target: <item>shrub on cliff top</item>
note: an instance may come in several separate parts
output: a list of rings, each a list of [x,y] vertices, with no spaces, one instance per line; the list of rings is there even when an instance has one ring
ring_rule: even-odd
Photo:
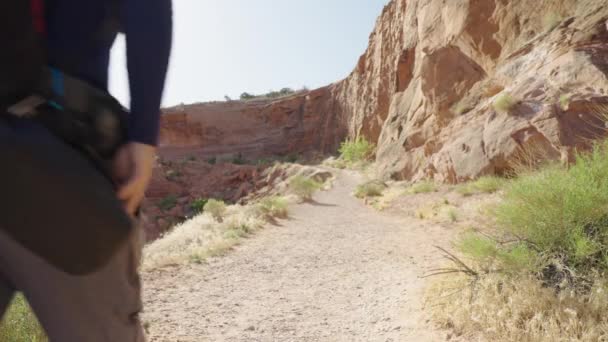
[[[517,101],[512,97],[510,93],[506,92],[500,94],[495,100],[493,104],[494,109],[498,112],[503,112],[501,113],[510,112],[513,107],[517,104]]]

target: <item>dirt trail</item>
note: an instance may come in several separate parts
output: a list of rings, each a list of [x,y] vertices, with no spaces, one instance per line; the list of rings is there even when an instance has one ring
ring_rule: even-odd
[[[400,341],[442,341],[443,335],[433,331],[425,321],[421,300],[426,280],[419,277],[441,261],[433,245],[447,245],[451,232],[444,228],[410,218],[388,216],[367,207],[350,194],[361,179],[355,173],[344,171],[339,174],[332,190],[316,194],[315,202],[292,207],[290,219],[261,231],[227,256],[211,260],[208,264],[187,266],[144,274],[146,312],[144,316],[151,341]]]

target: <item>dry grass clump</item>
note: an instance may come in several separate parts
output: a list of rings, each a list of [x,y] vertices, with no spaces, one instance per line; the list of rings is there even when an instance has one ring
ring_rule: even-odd
[[[384,192],[388,187],[384,182],[377,180],[372,180],[359,185],[357,187],[355,191],[355,197],[359,198],[378,197],[382,196]]]
[[[216,221],[221,222],[222,222],[223,219],[227,209],[226,205],[223,201],[214,199],[209,199],[204,206],[204,207],[203,211],[210,214]]]
[[[285,198],[276,196],[272,196],[263,199],[258,202],[257,207],[258,212],[259,210],[259,215],[267,220],[271,220],[275,218],[288,218],[288,202]]]
[[[506,92],[501,93],[503,94],[498,95],[493,104],[494,109],[498,112],[505,113],[507,113],[511,111],[513,107],[517,104],[517,102],[510,93]]]
[[[36,317],[31,310],[25,298],[21,295],[17,295],[0,323],[0,341],[5,342],[46,342],[48,340],[44,331],[40,325]]]
[[[289,183],[289,187],[292,193],[298,196],[302,200],[306,201],[311,200],[314,193],[322,188],[323,184],[311,178],[299,175],[292,178]]]
[[[427,193],[436,192],[438,188],[437,184],[431,181],[422,181],[411,186],[407,191],[407,193],[412,194],[416,194]]]
[[[584,296],[571,291],[563,291],[556,294],[555,290],[544,286],[533,276],[509,277],[492,273],[475,281],[465,276],[446,276],[427,292],[427,302],[432,308],[433,319],[444,328],[451,330],[457,335],[469,340],[506,341],[603,341],[608,339],[608,317],[605,313],[608,308],[608,289],[605,284],[597,285]]]
[[[208,215],[200,215],[179,225],[160,239],[144,247],[144,259],[143,266],[144,270],[151,270],[168,266],[186,264],[190,262],[203,262],[206,258],[221,255],[239,243],[242,238],[262,227],[265,221],[249,207],[245,206],[231,206],[226,209],[223,218],[223,222],[219,223]]]
[[[471,196],[475,194],[482,193],[487,193],[489,194],[494,193],[502,189],[502,187],[506,184],[507,180],[503,178],[494,176],[483,176],[474,181],[459,185],[455,191],[466,197]]]

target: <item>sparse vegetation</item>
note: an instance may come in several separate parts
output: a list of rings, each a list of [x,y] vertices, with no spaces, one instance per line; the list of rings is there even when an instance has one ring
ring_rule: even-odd
[[[561,95],[559,100],[560,106],[561,109],[565,111],[569,109],[570,100],[570,96],[566,94],[562,95]]]
[[[456,188],[457,192],[466,197],[479,193],[494,193],[498,191],[505,185],[507,181],[506,179],[494,176],[484,176],[474,181],[458,185]]]
[[[215,165],[217,161],[217,158],[215,157],[211,157],[213,158],[209,158],[207,161],[207,163],[211,165]]]
[[[274,91],[272,90],[267,93],[258,95],[251,94],[247,92],[245,92],[240,95],[240,99],[244,101],[248,100],[259,99],[272,99],[279,98],[287,96],[308,90],[305,86],[299,90],[295,90],[291,88],[286,87],[278,91]]]
[[[468,107],[465,102],[461,101],[462,102],[457,103],[454,108],[453,111],[454,109],[455,114],[459,115],[463,115],[464,114],[468,111],[470,111],[469,105]]]
[[[491,212],[499,229],[491,233],[471,232],[458,239],[457,248],[467,258],[462,260],[451,258],[458,265],[447,272],[469,274],[457,280],[445,278],[433,291],[429,299],[442,308],[434,311],[437,321],[461,334],[482,334],[485,340],[541,340],[594,341],[608,339],[608,321],[603,313],[608,309],[608,280],[605,275],[608,270],[608,161],[608,142],[600,144],[589,154],[579,155],[576,163],[567,169],[553,164],[539,170],[522,174],[506,186],[503,200]]]
[[[218,222],[222,222],[223,219],[225,215],[227,209],[226,205],[223,201],[214,199],[209,199],[205,205],[204,206],[204,211],[208,213]]]
[[[458,214],[455,208],[448,208],[447,213],[448,216],[451,222],[456,222],[458,219]]]
[[[44,342],[48,341],[44,331],[26,301],[22,295],[16,295],[9,309],[0,324],[0,341],[5,342]]]
[[[218,223],[216,219],[207,215],[199,215],[179,225],[160,239],[146,246],[144,250],[145,254],[143,268],[147,270],[188,263],[202,263],[208,258],[223,255],[239,242],[244,237],[263,226],[264,223],[250,206],[234,206],[226,207],[221,201],[210,200],[211,204],[215,202],[222,213],[222,223]]]
[[[289,185],[290,190],[302,200],[311,200],[314,193],[322,188],[322,184],[310,178],[298,175],[294,177],[290,180]]]
[[[239,153],[232,159],[232,163],[236,165],[245,165],[247,162],[243,157],[241,153]]]
[[[263,217],[267,220],[275,218],[287,218],[288,214],[288,204],[287,200],[282,197],[273,196],[262,199],[258,204],[258,209]]]
[[[190,206],[194,214],[199,214],[203,212],[204,208],[208,201],[208,199],[204,198],[197,198],[192,202]]]
[[[494,108],[497,112],[506,113],[510,112],[512,109],[517,103],[517,101],[513,98],[511,94],[507,92],[503,92],[502,94],[498,95],[494,101],[493,106]]]
[[[359,198],[376,197],[382,196],[385,189],[387,189],[387,185],[383,182],[378,180],[373,180],[364,183],[360,185],[358,185],[355,191],[355,197]]]
[[[422,181],[411,186],[407,191],[408,193],[413,194],[429,193],[438,191],[437,190],[437,184],[431,181]]]
[[[183,174],[178,170],[171,169],[167,171],[165,175],[168,180],[173,181],[177,181]]]
[[[353,140],[348,140],[342,143],[339,150],[340,158],[348,163],[352,164],[357,163],[368,161],[372,156],[375,149],[375,145],[366,140],[367,139],[363,137],[359,137]]]
[[[546,33],[547,32],[552,30],[560,24],[563,20],[562,16],[558,13],[554,11],[546,14],[543,18],[543,27]]]
[[[161,210],[165,211],[169,211],[173,209],[177,204],[177,198],[173,195],[168,195],[160,200],[158,204],[158,206]]]

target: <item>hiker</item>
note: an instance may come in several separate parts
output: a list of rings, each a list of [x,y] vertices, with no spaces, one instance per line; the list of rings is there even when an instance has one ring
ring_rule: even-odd
[[[4,161],[0,175],[19,178],[24,174],[36,176],[36,165],[48,165],[48,169],[38,171],[47,178],[41,180],[31,177],[31,182],[40,182],[41,186],[36,192],[23,195],[17,186],[4,193],[5,198],[14,197],[12,202],[2,202],[3,207],[14,205],[0,214],[0,316],[4,313],[16,291],[23,292],[51,341],[71,342],[92,341],[145,341],[138,317],[141,307],[138,267],[141,248],[141,236],[136,226],[128,232],[124,242],[93,270],[86,262],[88,250],[107,250],[102,241],[77,241],[63,245],[58,236],[74,240],[78,234],[85,240],[96,234],[103,234],[103,229],[93,230],[92,226],[107,222],[126,222],[120,215],[137,220],[138,210],[151,177],[159,129],[160,106],[171,46],[172,26],[172,0],[28,0],[35,31],[41,36],[50,70],[48,76],[54,95],[64,100],[36,102],[39,96],[31,96],[7,109],[8,114],[0,113],[0,157],[15,150],[9,144],[25,149],[41,140],[41,146],[58,152],[39,153],[28,169],[25,165],[34,157],[16,156],[21,160],[13,165]],[[131,96],[131,112],[128,116],[125,136],[121,144],[109,152],[108,180],[96,172],[92,165],[98,165],[80,156],[78,143],[65,144],[40,126],[37,116],[51,126],[72,111],[70,104],[94,103],[77,115],[86,115],[96,110],[96,101],[84,101],[81,94],[92,94],[87,99],[103,98],[107,89],[110,50],[119,31],[126,35],[127,59]],[[31,53],[16,51],[13,58],[21,63],[1,66],[2,70],[18,70],[31,60]],[[2,0],[3,25],[14,19],[8,8],[22,6],[23,0]],[[14,201],[24,205],[43,203],[14,219],[22,227],[6,226],[12,212],[22,210]],[[113,199],[102,202],[105,189],[83,189],[96,182],[107,184]],[[59,202],[70,200],[74,208],[70,213],[57,216],[56,212],[64,209]],[[114,199],[122,213],[114,215],[94,215],[95,210],[111,212]],[[0,84],[0,99],[20,92]],[[8,49],[4,45],[0,63],[10,59],[10,54],[23,46]],[[25,118],[17,117],[32,101],[36,103]],[[83,252],[81,262],[69,251],[72,247]],[[17,183],[21,187],[29,187],[30,181],[19,179],[6,185]],[[26,226],[24,222],[40,222],[40,227]],[[69,162],[85,171],[73,172]],[[50,226],[56,216],[65,221]],[[87,190],[93,195],[78,201]],[[100,154],[88,145],[85,151],[94,150],[91,156]],[[60,159],[69,164],[63,171]],[[57,129],[60,134],[65,126],[63,122]],[[22,44],[23,39],[15,39],[14,44]],[[35,234],[22,233],[35,228]],[[89,220],[74,224],[75,219]],[[24,70],[18,77],[33,70]],[[19,144],[21,138],[29,143]],[[67,181],[59,179],[68,174]],[[102,203],[92,208],[91,203]],[[88,139],[80,134],[78,139]],[[8,77],[5,71],[0,77]],[[110,233],[114,227],[106,227]]]

